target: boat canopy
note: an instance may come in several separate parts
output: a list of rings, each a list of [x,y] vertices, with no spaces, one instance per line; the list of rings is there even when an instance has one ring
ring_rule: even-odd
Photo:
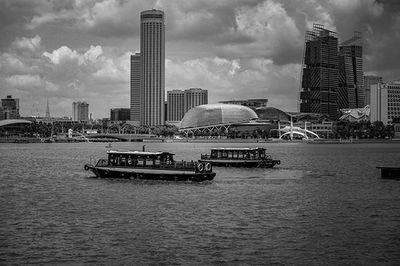
[[[151,156],[170,155],[174,155],[173,153],[167,152],[152,152],[134,151],[120,151],[110,150],[106,152],[110,155],[123,155],[140,156]]]
[[[250,148],[246,147],[248,148],[212,148],[211,151],[245,151],[247,152],[252,151],[256,151],[265,150],[267,149],[260,147]]]

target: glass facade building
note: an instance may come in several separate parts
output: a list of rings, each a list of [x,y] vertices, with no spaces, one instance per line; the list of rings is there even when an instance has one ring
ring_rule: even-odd
[[[300,112],[328,114],[332,118],[337,118],[338,114],[337,96],[339,68],[338,67],[339,62],[338,51],[338,38],[335,32],[325,29],[323,25],[314,24],[312,31],[306,31],[305,50],[302,72],[302,86],[300,94]]]
[[[338,109],[349,108],[361,108],[365,106],[365,94],[363,72],[362,45],[361,43],[362,37],[360,32],[355,32],[353,37],[341,43],[339,50],[339,77],[338,100]]]

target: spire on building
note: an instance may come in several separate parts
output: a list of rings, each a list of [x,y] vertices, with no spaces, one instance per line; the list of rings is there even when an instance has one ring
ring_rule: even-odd
[[[47,98],[47,101],[46,112],[45,117],[46,119],[50,119],[49,103],[48,99]]]

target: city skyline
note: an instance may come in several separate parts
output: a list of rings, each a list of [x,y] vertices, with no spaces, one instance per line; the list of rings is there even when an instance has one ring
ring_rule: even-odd
[[[312,28],[313,23],[319,23],[338,33],[340,42],[350,38],[355,30],[363,33],[364,74],[382,76],[385,82],[400,79],[399,63],[395,61],[400,52],[396,49],[400,42],[400,7],[393,1],[215,1],[132,1],[122,2],[113,0],[80,2],[70,1],[37,2],[36,1],[1,1],[0,30],[2,36],[0,43],[0,83],[1,97],[12,96],[20,99],[21,115],[35,114],[38,107],[41,116],[45,114],[46,99],[49,99],[52,116],[68,116],[71,112],[71,103],[75,101],[87,101],[95,118],[108,117],[110,107],[130,107],[130,55],[140,51],[140,12],[153,8],[164,10],[166,17],[166,37],[165,90],[199,87],[208,90],[211,103],[226,100],[248,98],[269,98],[268,105],[288,111],[296,111],[305,33]]]

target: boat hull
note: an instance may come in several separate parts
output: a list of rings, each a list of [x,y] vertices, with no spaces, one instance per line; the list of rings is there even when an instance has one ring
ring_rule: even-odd
[[[280,160],[232,160],[220,159],[203,159],[199,161],[205,163],[209,162],[214,166],[218,166],[237,167],[260,168],[271,168],[278,164],[280,164]]]
[[[113,167],[106,167],[89,165],[85,165],[85,170],[91,170],[97,177],[102,178],[111,178],[134,179],[156,180],[175,181],[191,181],[195,182],[212,181],[216,174],[215,172],[204,172],[200,173],[198,172],[181,170],[169,169],[155,169],[135,168]]]
[[[400,179],[400,167],[378,167],[376,168],[381,169],[381,177],[385,179]]]

